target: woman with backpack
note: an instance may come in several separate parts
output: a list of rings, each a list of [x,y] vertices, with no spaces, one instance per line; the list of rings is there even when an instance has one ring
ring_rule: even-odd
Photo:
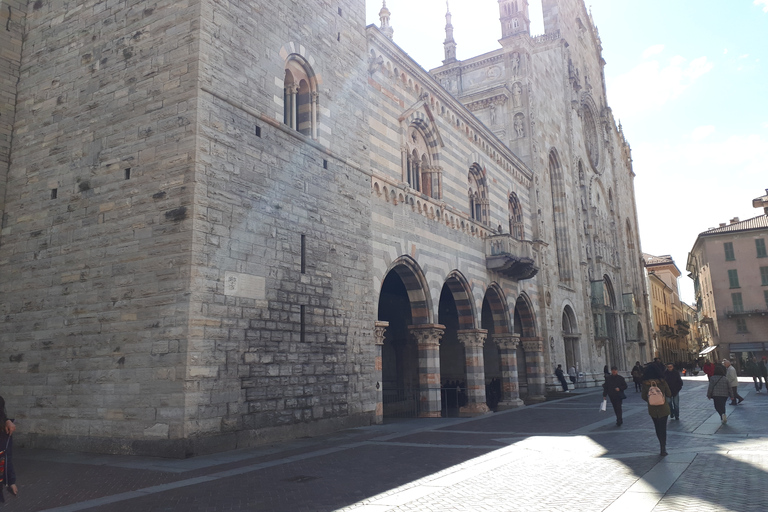
[[[648,403],[648,411],[654,423],[656,433],[660,446],[660,456],[667,456],[666,445],[666,437],[667,421],[670,414],[670,408],[667,402],[667,397],[671,397],[671,391],[663,376],[662,369],[656,363],[651,363],[645,368],[642,385],[642,399]]]

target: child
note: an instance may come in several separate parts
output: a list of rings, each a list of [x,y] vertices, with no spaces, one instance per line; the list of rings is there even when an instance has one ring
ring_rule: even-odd
[[[9,419],[6,415],[4,398],[0,397],[0,502],[4,501],[2,486],[7,486],[11,495],[18,496],[18,489],[15,482],[16,477],[12,459],[12,436],[6,432],[6,423]]]

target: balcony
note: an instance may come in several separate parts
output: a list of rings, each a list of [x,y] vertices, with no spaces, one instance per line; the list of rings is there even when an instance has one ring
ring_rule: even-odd
[[[747,310],[740,308],[736,309],[732,308],[727,308],[725,312],[726,317],[729,318],[740,316],[764,316],[768,315],[768,305],[766,308]]]
[[[486,237],[486,268],[491,271],[497,272],[511,279],[519,281],[532,278],[538,273],[539,268],[536,264],[532,241],[515,239],[511,234],[499,234]]]
[[[686,321],[682,320],[678,320],[676,321],[677,331],[678,335],[682,336],[686,336],[691,333],[690,332],[690,324]]]
[[[673,338],[677,337],[677,334],[675,330],[672,326],[666,325],[659,325],[659,332],[660,336],[669,338]]]

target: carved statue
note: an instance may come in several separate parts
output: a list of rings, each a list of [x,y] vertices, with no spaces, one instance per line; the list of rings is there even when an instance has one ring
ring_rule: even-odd
[[[511,71],[513,76],[518,76],[520,65],[520,57],[518,52],[514,52],[511,57]]]
[[[524,125],[523,116],[517,116],[515,119],[514,124],[514,128],[518,138],[521,138],[525,136],[524,131]]]
[[[493,103],[490,106],[490,115],[491,125],[495,125],[497,121],[496,114],[496,107]]]
[[[521,103],[522,89],[519,83],[515,83],[512,88],[512,92],[513,104],[514,107],[521,107],[522,101]]]

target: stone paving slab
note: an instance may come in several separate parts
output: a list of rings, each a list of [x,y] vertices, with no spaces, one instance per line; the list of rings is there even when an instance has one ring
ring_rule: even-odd
[[[555,401],[473,419],[397,420],[380,426],[352,429],[332,435],[184,460],[76,454],[19,449],[16,454],[21,498],[8,498],[3,510],[73,512],[79,510],[120,511],[329,511],[370,512],[404,511],[530,511],[557,510],[642,512],[703,509],[710,510],[763,510],[768,498],[768,439],[765,428],[768,411],[768,395],[750,393],[751,382],[739,390],[746,399],[740,406],[728,407],[728,425],[721,425],[701,381],[687,381],[681,396],[682,420],[668,422],[668,458],[658,456],[658,446],[645,403],[630,392],[625,405],[625,425],[616,428],[611,411],[598,413],[600,390],[580,393]]]

